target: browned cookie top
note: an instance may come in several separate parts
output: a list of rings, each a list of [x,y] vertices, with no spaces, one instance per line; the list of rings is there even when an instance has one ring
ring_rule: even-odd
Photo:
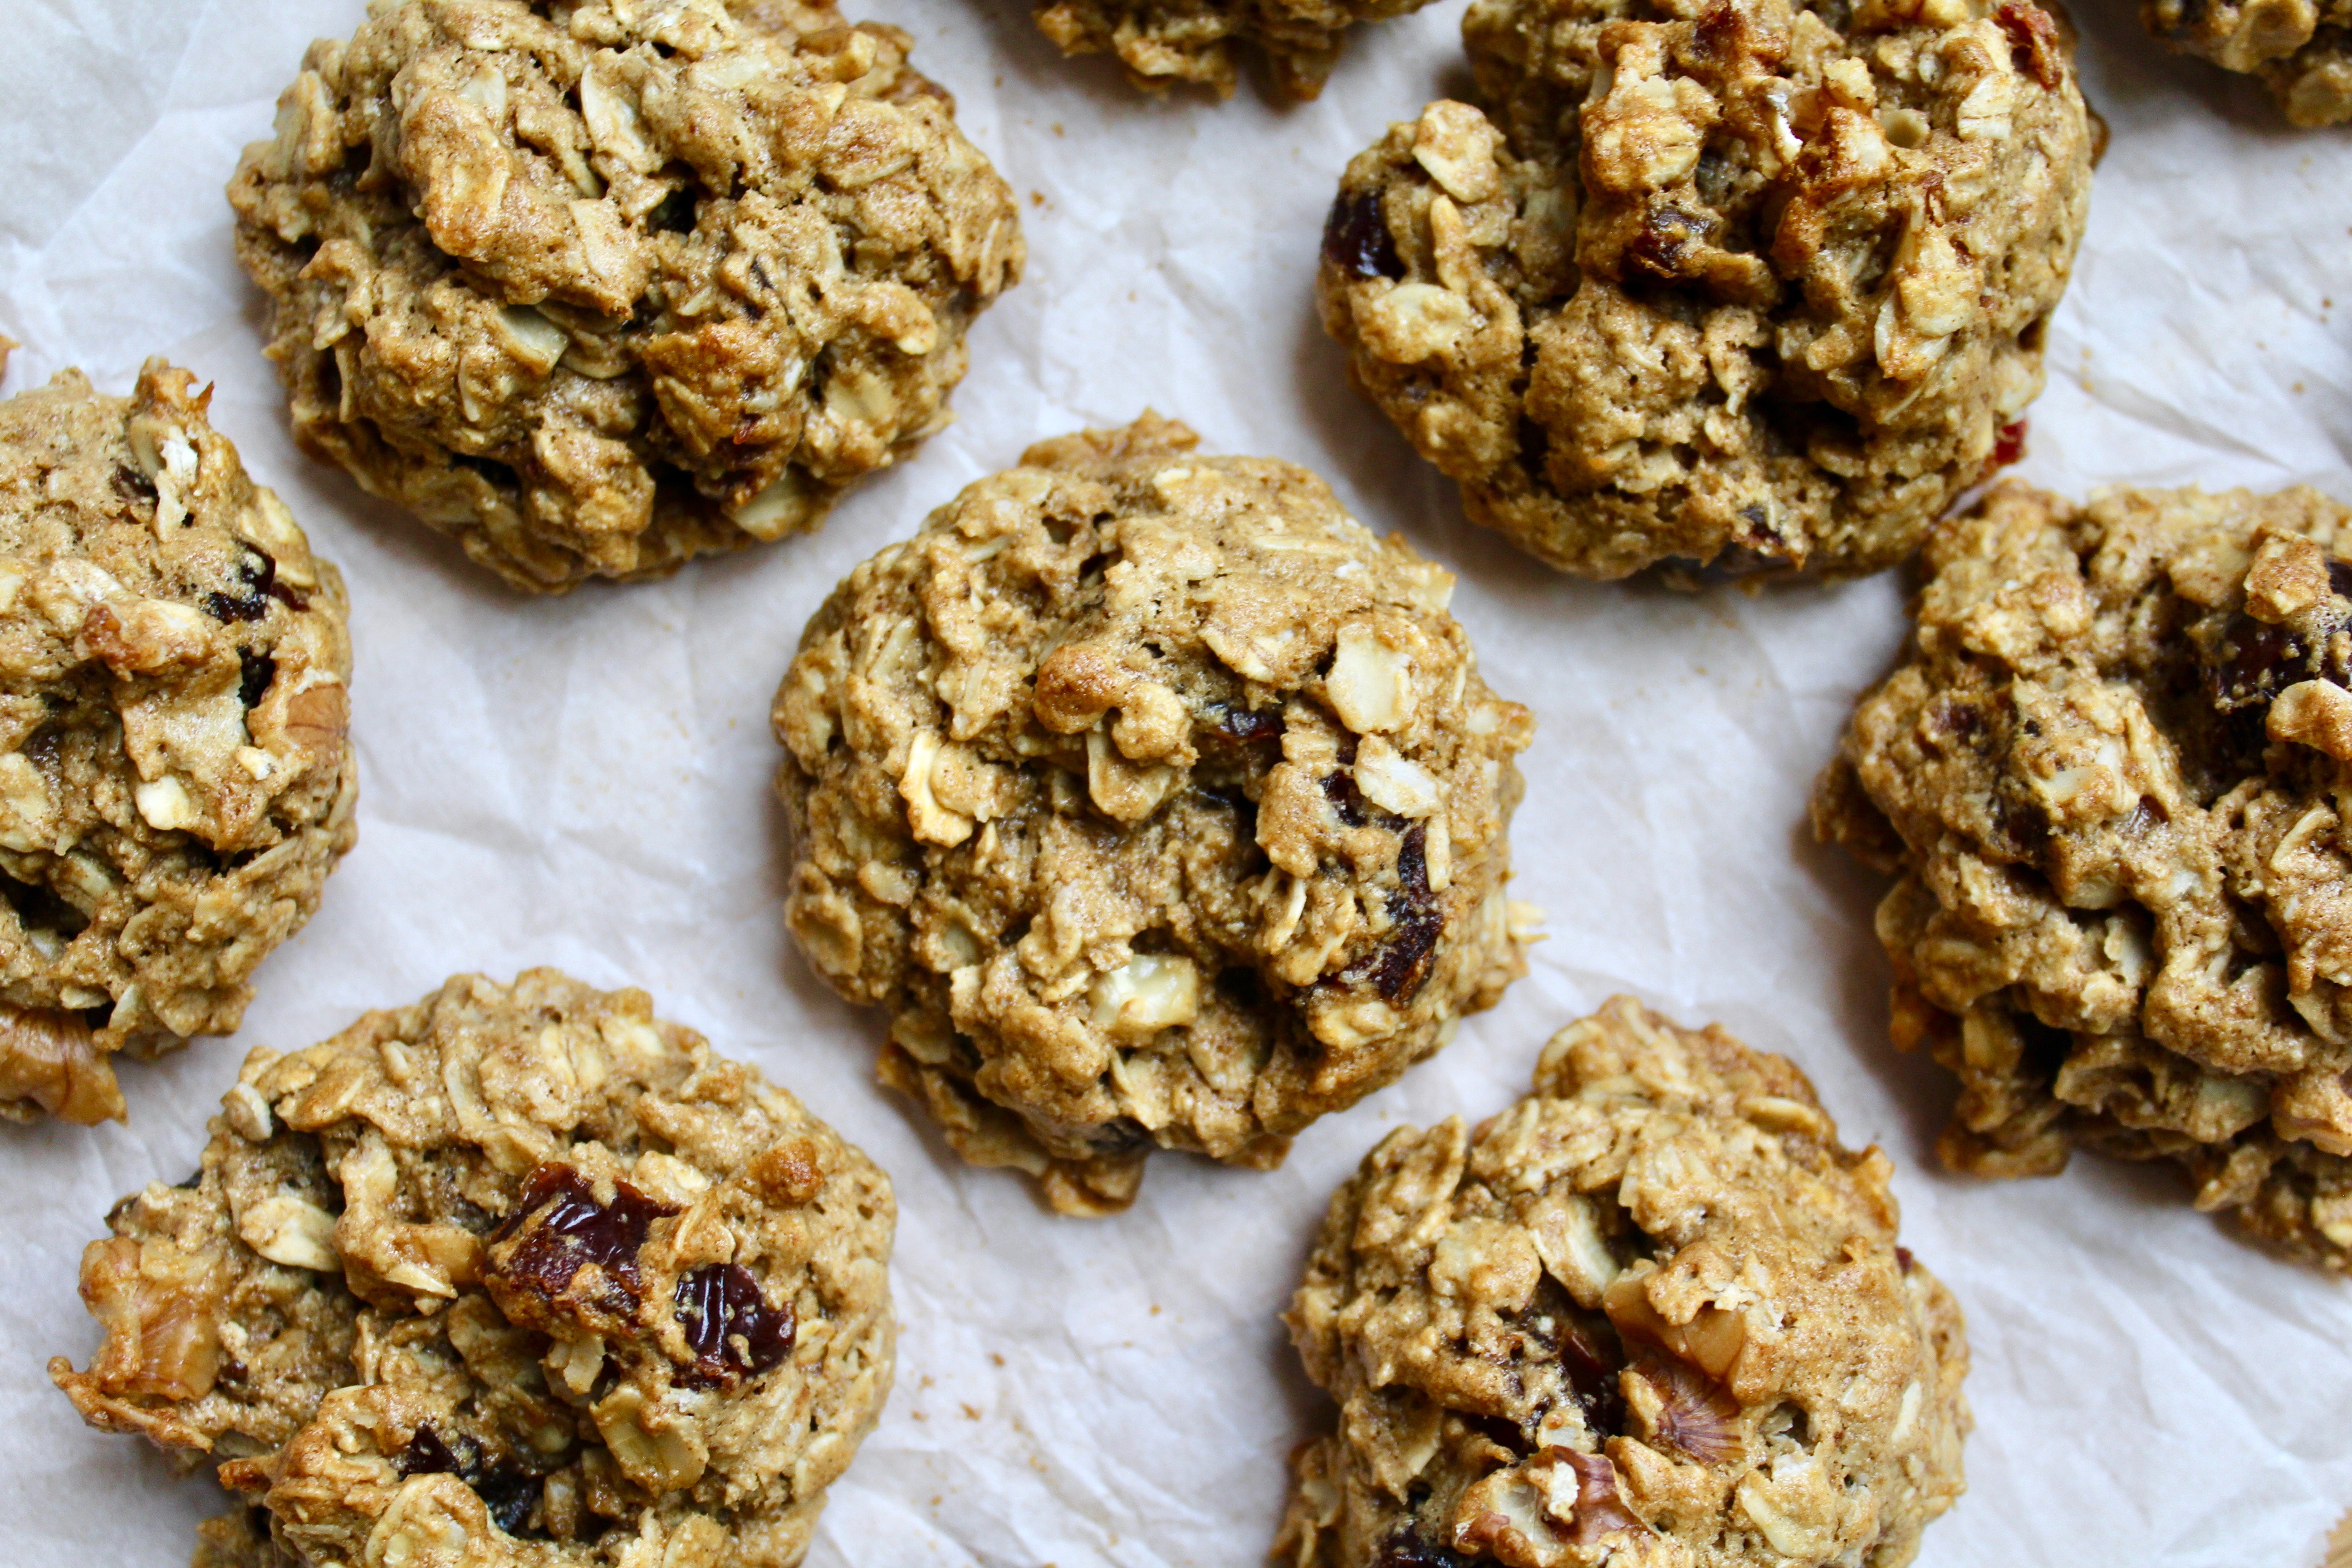
[[[2230,70],[2256,76],[2275,95],[2289,121],[2300,126],[2320,127],[2352,120],[2352,0],[2143,0],[2140,14],[2148,29],[2176,50],[2201,56]]]
[[[885,1077],[922,1097],[967,1158],[1031,1171],[1058,1209],[1093,1213],[1125,1205],[1154,1144],[1260,1165],[1278,1161],[1292,1132],[1395,1078],[1522,972],[1524,937],[1506,910],[1507,820],[1521,792],[1513,757],[1531,738],[1530,715],[1488,690],[1449,603],[1451,575],[1350,519],[1320,479],[1279,460],[1194,456],[1192,432],[1148,415],[1132,426],[1040,444],[1015,468],[978,482],[852,574],[811,623],[774,705],[795,840],[789,922],[809,961],[845,996],[890,1010]]]
[[[1414,11],[1430,0],[1032,0],[1037,26],[1066,54],[1114,52],[1135,85],[1156,91],[1173,82],[1204,85],[1227,97],[1234,88],[1241,46],[1253,46],[1265,54],[1276,92],[1294,100],[1314,100],[1337,62],[1344,30],[1360,21],[1384,19]]]
[[[1889,6],[1733,0],[1684,9],[1581,0],[1477,0],[1464,24],[1484,108],[1445,100],[1396,127],[1349,166],[1325,232],[1318,293],[1326,327],[1351,351],[1354,377],[1429,460],[1461,483],[1469,513],[1563,571],[1614,578],[1660,562],[1732,572],[1860,574],[1899,561],[1953,498],[2017,454],[2016,421],[2041,387],[2042,336],[2066,282],[2086,214],[2092,133],[2058,25],[2028,0],[1906,0]]]
[[[956,127],[948,95],[908,67],[908,35],[883,24],[845,25],[829,0],[685,0],[652,6],[596,0],[408,0],[377,6],[350,41],[316,43],[279,106],[277,138],[248,147],[231,186],[240,260],[276,304],[272,353],[288,385],[298,440],[460,541],[473,557],[526,590],[559,591],[585,577],[658,575],[694,554],[814,528],[845,484],[906,453],[946,420],[945,397],[965,371],[965,327],[1020,271],[1024,252],[1011,191]]]
[[[1815,792],[1816,829],[1898,876],[1877,917],[1895,969],[1897,1042],[1927,1044],[1964,1087],[1941,1152],[1955,1167],[1999,1176],[2055,1172],[2077,1142],[2131,1156],[2180,1159],[2197,1178],[2200,1207],[2237,1206],[2252,1231],[2340,1270],[2352,1263],[2352,846],[2341,817],[2352,740],[2352,511],[2314,492],[2108,491],[2084,507],[2012,484],[1931,536],[1914,644],[1901,668],[1861,700],[1840,753]]]
[[[230,442],[211,426],[191,374],[151,360],[131,397],[100,396],[78,371],[0,405],[0,1115],[23,1121],[47,1112],[90,1123],[123,1111],[109,1056],[127,1047],[148,1053],[239,1026],[256,965],[314,912],[325,877],[352,843],[357,767],[345,738],[350,662],[343,584],[272,492],[251,482]]]
[[[1459,1121],[1390,1133],[1335,1197],[1287,1320],[1308,1372],[1341,1405],[1336,1428],[1296,1455],[1297,1486],[1276,1556],[1294,1568],[1777,1568],[1909,1563],[1922,1530],[1960,1494],[1967,1353],[1959,1313],[1947,1290],[1898,1245],[1885,1156],[1845,1150],[1803,1075],[1784,1058],[1752,1051],[1720,1029],[1683,1030],[1621,996],[1549,1042],[1529,1096],[1470,1131]]]

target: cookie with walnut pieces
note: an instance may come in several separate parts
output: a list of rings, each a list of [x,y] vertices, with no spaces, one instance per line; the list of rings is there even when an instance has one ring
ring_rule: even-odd
[[[1906,556],[1950,502],[2021,451],[2022,413],[2042,386],[2043,336],[2067,280],[2086,216],[2094,137],[2059,25],[2029,0],[1896,0],[1856,5],[1740,0],[1683,7],[1580,0],[1475,0],[1463,25],[1484,108],[1441,100],[1351,162],[1324,229],[1318,295],[1324,325],[1351,353],[1351,375],[1427,458],[1460,484],[1468,514],[1563,572],[1612,579],[1664,563],[1671,581],[1738,574],[1846,576],[1881,570]]]
[[[1897,1215],[1884,1153],[1845,1150],[1803,1074],[1785,1058],[1751,1050],[1717,1026],[1687,1031],[1619,996],[1547,1044],[1528,1097],[1470,1131],[1460,1121],[1391,1132],[1334,1197],[1287,1321],[1310,1376],[1341,1404],[1336,1429],[1294,1455],[1296,1484],[1275,1557],[1293,1568],[1715,1568],[1910,1563],[1923,1530],[1961,1494],[1967,1352],[1960,1312],[1947,1289],[1895,1242]]]
[[[966,369],[966,327],[1020,272],[1024,252],[1012,191],[957,128],[949,95],[908,67],[908,34],[883,24],[845,25],[829,0],[487,0],[378,3],[350,41],[316,43],[279,104],[275,139],[248,146],[230,187],[240,261],[275,305],[272,345],[303,448],[460,541],[472,558],[525,591],[559,592],[586,578],[658,576],[692,556],[814,528],[847,484],[907,455],[950,418],[945,400]]]
[[[790,1096],[654,1014],[643,991],[598,992],[547,969],[502,985],[462,975],[414,1006],[369,1014],[330,1041],[286,1055],[257,1049],[223,1100],[197,1174],[178,1187],[155,1184],[121,1203],[82,1259],[81,1295],[107,1335],[86,1372],[57,1357],[49,1373],[93,1427],[143,1435],[191,1467],[206,1460],[251,1510],[205,1525],[196,1561],[230,1568],[397,1563],[410,1568],[694,1568],[800,1562],[824,1497],[877,1416],[891,1381],[894,1335],[886,1272],[896,1214],[887,1177]]]
[[[87,1125],[125,1112],[110,1057],[125,1049],[144,1057],[239,1026],[257,963],[314,913],[326,877],[354,841],[355,760],[346,741],[350,662],[344,587],[273,492],[251,481],[187,372],[150,360],[129,397],[100,395],[76,370],[0,405],[0,1116],[26,1121],[48,1113]]]
[[[1251,45],[1265,52],[1276,92],[1293,100],[1315,100],[1335,67],[1345,30],[1359,22],[1386,19],[1417,10],[1430,0],[1034,0],[1033,10],[1040,29],[1067,55],[1114,52],[1132,82],[1151,90],[1177,82],[1209,86],[1222,97],[1234,90],[1239,46]]]
[[[1032,447],[1017,468],[975,483],[845,580],[808,626],[773,707],[794,848],[787,921],[808,961],[845,997],[888,1010],[882,1077],[923,1101],[964,1158],[1029,1172],[1058,1211],[1097,1215],[1126,1206],[1155,1145],[1263,1168],[1280,1162],[1291,1133],[1398,1077],[1524,971],[1525,915],[1506,903],[1507,823],[1523,787],[1513,759],[1532,738],[1532,716],[1490,692],[1449,605],[1452,575],[1350,519],[1319,479],[1280,460],[1194,456],[1192,432],[1149,414],[1126,429],[1087,432]]]
[[[2149,30],[2176,51],[2200,56],[2230,70],[2257,77],[2275,96],[2289,121],[2301,127],[2322,127],[2352,120],[2352,0],[2142,0],[2141,16]]]
[[[2008,484],[1930,537],[1914,642],[1900,668],[1864,699],[1812,803],[1816,832],[1898,878],[1878,909],[1877,930],[1895,969],[1892,1027],[1898,1046],[1925,1046],[1961,1079],[1961,1096],[1938,1149],[1951,1167],[1992,1177],[2054,1173],[2075,1145],[2186,1165],[2201,1209],[2232,1208],[2254,1235],[2336,1271],[2352,1269],[2352,836],[2342,816],[2352,742],[2352,510],[2305,488],[2273,495],[2117,489],[2084,506]]]

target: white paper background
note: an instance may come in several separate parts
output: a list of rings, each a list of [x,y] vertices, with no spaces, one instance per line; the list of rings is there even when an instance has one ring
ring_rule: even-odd
[[[115,391],[156,351],[217,382],[214,416],[352,585],[362,833],[309,931],[265,964],[243,1035],[124,1075],[129,1127],[0,1129],[8,1248],[0,1286],[0,1563],[178,1564],[219,1495],[135,1442],[85,1432],[39,1368],[96,1340],[74,1294],[76,1258],[118,1194],[191,1169],[205,1118],[246,1045],[309,1043],[369,1006],[407,1002],[455,971],[557,963],[599,984],[644,984],[663,1009],[783,1080],[892,1171],[903,1211],[894,1278],[904,1328],[898,1392],[826,1513],[813,1563],[1236,1568],[1260,1561],[1279,1512],[1286,1452],[1326,1415],[1276,1322],[1328,1192],[1389,1124],[1492,1111],[1521,1090],[1541,1039],[1618,989],[1795,1057],[1855,1142],[1879,1140],[1897,1159],[1908,1242],[1960,1295],[1975,1350],[1969,1497],[1926,1538],[1928,1568],[2054,1563],[2303,1568],[2352,1495],[2352,1288],[2262,1257],[2184,1205],[2169,1173],[2086,1161],[2058,1181],[1987,1187],[1943,1176],[1929,1152],[1949,1095],[1937,1072],[1884,1046],[1884,963],[1869,934],[1873,879],[1809,842],[1801,803],[1854,692],[1883,671],[1903,635],[1897,582],[1696,598],[1558,580],[1461,521],[1453,495],[1350,391],[1311,313],[1311,258],[1322,214],[1346,157],[1460,80],[1457,0],[1357,36],[1322,101],[1298,109],[1134,96],[1104,61],[1062,63],[1030,29],[1024,0],[872,0],[919,37],[917,63],[957,93],[965,127],[1024,195],[1029,276],[975,331],[957,423],[914,463],[853,495],[818,537],[696,565],[667,583],[520,602],[446,546],[292,450],[219,190],[313,36],[351,30],[358,0],[0,0],[0,331],[24,341],[7,391],[78,363]],[[1456,602],[1495,686],[1538,712],[1514,889],[1550,912],[1533,974],[1407,1081],[1308,1132],[1276,1175],[1162,1156],[1128,1215],[1093,1223],[1049,1217],[1013,1175],[964,1169],[869,1073],[876,1021],[841,1005],[801,966],[783,932],[768,700],[804,618],[848,567],[1037,437],[1128,418],[1147,403],[1192,422],[1218,449],[1276,454],[1318,468],[1376,528],[1397,528],[1462,574]],[[2075,493],[2101,482],[2315,484],[2352,500],[2352,135],[2285,132],[2256,88],[2155,52],[2118,0],[2085,0],[2084,76],[2116,132],[2032,426],[2029,477]]]

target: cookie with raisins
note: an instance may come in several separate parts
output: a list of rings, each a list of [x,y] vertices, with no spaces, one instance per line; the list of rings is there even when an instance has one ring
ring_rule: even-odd
[[[1939,1152],[1953,1168],[1997,1177],[2056,1173],[2075,1146],[2183,1163],[2202,1209],[2232,1208],[2253,1234],[2340,1272],[2352,1265],[2352,840],[2341,815],[2352,751],[2352,510],[2304,488],[2269,496],[2116,489],[2081,506],[2012,484],[1930,536],[1913,642],[1901,668],[1863,700],[1812,804],[1816,831],[1898,878],[1877,910],[1878,932],[1895,965],[1895,1043],[1927,1047],[1963,1086]]]
[[[1324,325],[1350,352],[1352,377],[1429,461],[1459,483],[1468,514],[1562,572],[1611,579],[1658,565],[1677,584],[1732,574],[1853,576],[1895,564],[1960,494],[2021,454],[2021,416],[2042,384],[2042,344],[2084,230],[2095,141],[2061,25],[2031,0],[1726,1],[1686,6],[1610,0],[1476,0],[1464,20],[1477,101],[1433,103],[1350,163],[1325,228],[1318,291]]]
[[[0,1116],[25,1121],[47,1114],[87,1124],[124,1114],[110,1057],[126,1049],[145,1057],[239,1026],[257,965],[314,913],[327,876],[355,840],[356,763],[346,739],[351,658],[344,586],[274,493],[251,480],[187,372],[150,360],[130,397],[100,396],[76,370],[0,405]]]
[[[1523,972],[1526,933],[1506,900],[1507,819],[1522,791],[1514,759],[1532,737],[1531,715],[1489,691],[1449,603],[1452,575],[1350,519],[1319,479],[1283,461],[1194,456],[1192,432],[1148,414],[1133,426],[1041,443],[1014,468],[977,482],[844,582],[808,626],[772,710],[793,837],[787,921],[807,960],[845,997],[887,1010],[883,1078],[922,1100],[966,1159],[1026,1170],[1064,1213],[1123,1208],[1155,1146],[1261,1167],[1279,1162],[1293,1132],[1396,1078]]]
[[[1336,1428],[1295,1455],[1296,1485],[1275,1557],[1293,1568],[1759,1568],[1910,1562],[1923,1530],[1961,1494],[1967,1350],[1960,1313],[1946,1289],[1895,1242],[1897,1215],[1881,1151],[1848,1152],[1801,1070],[1714,1027],[1688,1031],[1620,996],[1547,1044],[1529,1096],[1469,1131],[1460,1120],[1390,1133],[1335,1196],[1286,1321],[1310,1376],[1341,1404]]]
[[[1233,93],[1244,47],[1264,53],[1276,93],[1297,101],[1315,100],[1336,65],[1345,30],[1360,22],[1385,19],[1417,10],[1430,0],[1036,0],[1032,8],[1039,28],[1067,55],[1113,53],[1136,86],[1156,91],[1176,82],[1207,86],[1222,97]]]
[[[331,1040],[290,1054],[254,1051],[214,1121],[197,1177],[183,1188],[153,1184],[119,1205],[82,1262],[82,1294],[107,1337],[85,1372],[53,1359],[49,1373],[92,1426],[143,1435],[192,1467],[204,1459],[253,1509],[206,1526],[199,1558],[228,1563],[401,1562],[424,1568],[487,1562],[547,1564],[799,1563],[832,1482],[878,1415],[894,1367],[887,1266],[896,1213],[888,1180],[864,1155],[751,1068],[715,1056],[695,1033],[655,1018],[644,992],[599,993],[546,969],[503,985],[463,975],[412,1007],[370,1014]]]

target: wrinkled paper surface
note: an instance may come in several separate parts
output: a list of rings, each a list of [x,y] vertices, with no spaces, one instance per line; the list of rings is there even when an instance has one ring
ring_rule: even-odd
[[[1617,990],[1796,1058],[1856,1144],[1875,1139],[1895,1157],[1909,1244],[1966,1306],[1975,1360],[1969,1497],[1926,1537],[1924,1564],[2303,1568],[2352,1495],[2352,1286],[2263,1257],[2187,1206],[2172,1173],[2083,1159],[2061,1180],[1990,1186],[1941,1174],[1930,1149],[1950,1096],[1942,1074],[1884,1044],[1885,966],[1869,931],[1874,879],[1809,840],[1801,805],[1854,694],[1884,671],[1904,635],[1899,581],[1695,597],[1559,580],[1463,521],[1453,493],[1350,389],[1311,311],[1312,253],[1339,168],[1389,122],[1461,86],[1457,0],[1356,36],[1320,102],[1137,96],[1105,61],[1062,62],[1030,27],[1025,0],[860,0],[850,10],[898,22],[1024,200],[1029,272],[975,331],[954,425],[913,462],[854,493],[819,535],[694,565],[666,583],[520,601],[434,536],[294,451],[261,343],[262,304],[234,266],[223,185],[314,36],[351,31],[359,0],[10,0],[0,14],[0,331],[23,341],[7,392],[76,363],[115,392],[156,352],[216,383],[214,416],[352,584],[362,834],[309,930],[264,964],[243,1033],[151,1067],[123,1062],[128,1126],[0,1128],[7,1247],[0,1268],[0,1563],[177,1565],[220,1495],[135,1441],[86,1432],[40,1370],[98,1340],[75,1295],[76,1258],[117,1196],[192,1168],[206,1117],[248,1046],[297,1047],[460,972],[555,963],[595,984],[646,985],[662,1011],[765,1068],[887,1166],[902,1206],[893,1279],[903,1326],[897,1392],[823,1519],[814,1564],[1237,1568],[1261,1561],[1282,1506],[1286,1453],[1328,1416],[1276,1322],[1329,1191],[1389,1126],[1496,1110],[1523,1089],[1541,1040]],[[870,1072],[877,1020],[840,1005],[793,953],[780,919],[782,830],[767,704],[805,618],[849,566],[1039,437],[1129,419],[1147,404],[1192,422],[1214,449],[1279,455],[1318,469],[1361,518],[1448,563],[1489,680],[1540,716],[1515,835],[1519,895],[1549,913],[1532,975],[1402,1084],[1310,1130],[1272,1175],[1160,1156],[1128,1215],[1094,1223],[1050,1217],[1012,1173],[965,1169]],[[2103,482],[2320,487],[2352,499],[2352,132],[2290,133],[2254,86],[2156,51],[2119,0],[2084,0],[2085,82],[2115,130],[2022,472],[2074,495]]]

